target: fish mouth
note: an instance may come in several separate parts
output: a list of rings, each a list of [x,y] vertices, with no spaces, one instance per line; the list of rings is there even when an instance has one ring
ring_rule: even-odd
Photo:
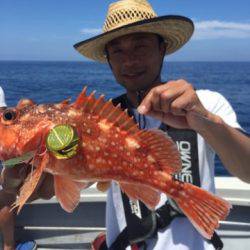
[[[9,158],[7,154],[2,152],[0,152],[0,160],[3,161],[10,159]]]
[[[2,161],[4,167],[9,168],[13,167],[18,164],[24,163],[28,163],[34,156],[35,155],[35,151],[31,151],[29,152],[28,152],[20,156],[12,158],[7,158]]]
[[[3,161],[10,159],[13,155],[12,152],[4,150],[2,146],[0,144],[0,160]]]

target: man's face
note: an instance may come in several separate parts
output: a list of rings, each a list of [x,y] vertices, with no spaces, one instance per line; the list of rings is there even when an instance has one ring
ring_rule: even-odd
[[[106,47],[109,58],[109,61],[114,75],[117,81],[129,91],[147,90],[160,80],[160,75],[159,77],[162,62],[165,52],[165,47],[164,42],[160,44],[157,35],[148,33],[134,33],[117,38],[108,43]]]

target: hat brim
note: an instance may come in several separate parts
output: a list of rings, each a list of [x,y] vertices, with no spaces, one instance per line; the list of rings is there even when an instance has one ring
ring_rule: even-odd
[[[166,54],[171,54],[179,49],[189,40],[193,33],[194,29],[194,24],[188,17],[168,15],[149,19],[141,21],[126,25],[108,32],[101,34],[89,39],[85,40],[74,45],[74,48],[80,53],[86,57],[90,59],[104,63],[106,62],[106,58],[104,52],[106,44],[114,39],[128,34],[140,32],[153,33],[157,34],[163,37],[166,43]]]

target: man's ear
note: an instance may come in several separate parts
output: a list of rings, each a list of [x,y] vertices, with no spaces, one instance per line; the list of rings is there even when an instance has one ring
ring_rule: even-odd
[[[166,51],[166,43],[165,42],[161,42],[159,45],[160,53],[162,56],[162,60],[164,58]]]
[[[110,68],[112,71],[112,66],[108,57],[107,56],[107,61]]]

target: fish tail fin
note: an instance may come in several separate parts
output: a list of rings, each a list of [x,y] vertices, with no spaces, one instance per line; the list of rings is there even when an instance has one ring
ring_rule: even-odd
[[[225,200],[209,192],[191,184],[187,183],[179,182],[179,188],[170,190],[177,193],[171,195],[181,210],[186,215],[193,225],[205,238],[210,239],[213,235],[215,229],[219,227],[219,220],[222,220],[226,218],[232,206]]]

